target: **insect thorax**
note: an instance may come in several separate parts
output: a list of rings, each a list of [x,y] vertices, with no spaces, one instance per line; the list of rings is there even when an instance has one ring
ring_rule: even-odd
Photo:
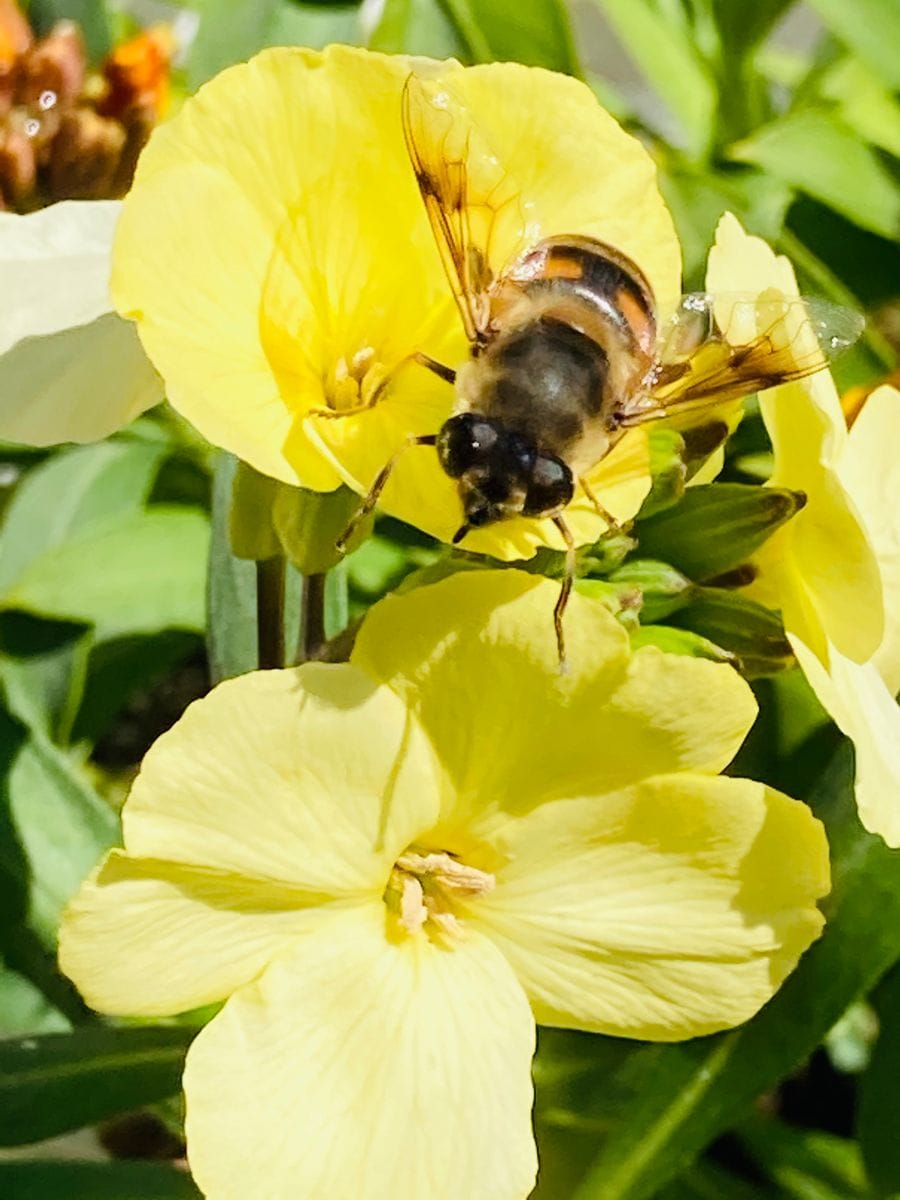
[[[599,345],[569,325],[552,319],[540,318],[510,334],[500,336],[460,371],[458,378],[460,408],[478,412],[497,421],[527,438],[539,450],[568,460],[585,437],[602,426],[608,374],[607,355]]]

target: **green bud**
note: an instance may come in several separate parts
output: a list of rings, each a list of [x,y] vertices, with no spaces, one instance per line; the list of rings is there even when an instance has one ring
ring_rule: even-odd
[[[642,519],[667,509],[676,504],[684,493],[687,474],[684,458],[685,443],[681,434],[670,428],[654,428],[648,431],[648,438],[652,486],[640,509],[639,518]]]
[[[776,530],[799,511],[805,503],[805,494],[784,489],[732,483],[715,483],[687,489],[679,504],[638,523],[637,532],[640,554],[670,562],[691,579],[707,580],[731,570],[747,560]]]
[[[640,614],[643,623],[651,624],[664,619],[688,603],[696,591],[695,585],[674,568],[665,563],[649,559],[635,559],[619,567],[609,578],[610,583],[637,588],[642,598]]]
[[[232,552],[238,558],[262,561],[281,554],[281,546],[272,521],[272,511],[276,493],[282,485],[276,480],[261,474],[247,464],[239,461],[234,474],[229,521],[229,536]]]
[[[774,674],[793,665],[794,659],[779,614],[737,593],[715,588],[698,588],[692,601],[673,615],[672,622],[675,626],[700,634],[734,656],[742,673],[749,678]]]
[[[649,624],[640,626],[631,632],[630,637],[633,651],[650,644],[665,652],[685,656],[708,659],[713,661],[733,664],[736,657],[700,635],[690,631],[670,626]]]
[[[272,520],[284,555],[305,575],[325,574],[345,557],[337,548],[337,542],[360,506],[361,498],[346,486],[325,493],[279,484],[274,498]],[[347,547],[347,553],[361,543],[370,534],[375,516],[370,516],[357,527]]]
[[[601,602],[626,628],[637,629],[642,600],[640,589],[632,585],[612,583],[604,580],[584,579],[575,581],[575,589],[582,595]]]

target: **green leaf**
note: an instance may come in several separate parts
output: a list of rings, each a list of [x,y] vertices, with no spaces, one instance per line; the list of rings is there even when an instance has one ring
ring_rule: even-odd
[[[886,87],[860,61],[844,57],[821,79],[820,90],[823,96],[838,103],[843,121],[866,140],[900,159],[900,104]]]
[[[32,0],[28,6],[28,14],[33,26],[39,33],[44,34],[59,20],[74,20],[82,30],[90,59],[95,63],[108,53],[111,47],[110,23],[105,0]]]
[[[834,34],[849,46],[880,75],[886,84],[894,90],[900,90],[900,56],[897,51],[900,41],[900,4],[895,0],[855,0],[851,5],[844,0],[809,0],[810,5]]]
[[[367,44],[370,49],[390,53],[403,52],[439,58],[460,57],[465,54],[465,44],[456,31],[455,26],[437,0],[386,0],[379,20],[369,37]]]
[[[660,559],[671,564],[691,579],[701,581],[725,573],[742,564],[783,524],[799,511],[805,502],[804,495],[787,490],[734,483],[714,483],[686,489],[685,494],[678,504],[637,523],[640,557]]]
[[[117,1114],[165,1099],[179,1091],[185,1053],[196,1031],[181,1025],[120,1027],[97,1026],[82,1027],[72,1032],[0,1041],[0,1146],[23,1145],[91,1125]]]
[[[693,158],[705,158],[712,141],[716,115],[717,97],[714,82],[695,42],[682,23],[665,17],[647,0],[595,0],[651,87],[656,91],[677,119],[683,131],[686,147]]]
[[[0,612],[0,675],[9,709],[27,725],[40,728],[55,740],[65,742],[70,725],[81,699],[85,682],[88,658],[93,639],[92,634],[81,625],[47,621],[20,612]]]
[[[10,586],[33,561],[110,516],[139,511],[144,505],[167,447],[157,442],[116,440],[60,451],[28,473],[18,487],[6,513],[0,538],[0,591]]]
[[[865,144],[854,131],[836,116],[808,110],[791,114],[757,131],[750,137],[730,147],[728,156],[737,161],[752,163],[779,179],[821,201],[863,228],[891,239],[900,235],[900,185],[872,148]]]
[[[6,1200],[202,1200],[201,1195],[185,1172],[161,1164],[146,1162],[95,1163],[91,1162],[16,1161],[0,1163],[0,1192]]]
[[[198,0],[193,6],[200,14],[200,25],[190,53],[187,70],[189,90],[193,91],[225,67],[248,58],[267,46],[296,45],[319,48],[336,41],[351,43],[359,41],[360,30],[356,6],[288,2],[284,0],[258,0],[254,3],[237,3],[233,0]]]
[[[29,731],[0,709],[0,901],[0,908],[6,915],[6,934],[15,921],[28,922],[46,946],[55,949],[56,930],[62,908],[102,854],[116,840],[118,823],[112,811],[92,789],[77,767],[38,730]]]
[[[69,1024],[65,1017],[52,1005],[35,985],[23,975],[7,966],[0,964],[0,1038],[24,1034],[59,1032],[69,1028]]]
[[[852,750],[846,744],[828,767],[813,797],[814,811],[825,823],[832,849],[833,892],[822,905],[827,919],[826,929],[776,995],[753,1020],[734,1031],[658,1049],[650,1084],[622,1109],[617,1131],[601,1148],[594,1165],[575,1194],[575,1200],[647,1200],[716,1137],[742,1119],[755,1098],[799,1066],[853,1001],[865,994],[900,956],[900,857],[860,827],[852,798],[853,772]]]
[[[897,1091],[900,1078],[900,968],[895,968],[876,991],[874,1001],[880,1024],[880,1031],[872,1053],[869,1067],[861,1081],[859,1095],[857,1133],[868,1176],[878,1196],[892,1196],[900,1192],[900,1140],[897,1135]]]
[[[213,482],[212,527],[207,574],[206,596],[207,612],[207,654],[213,684],[254,669],[258,667],[256,566],[254,562],[236,557],[231,548],[230,520],[233,486],[238,461],[233,455],[222,453],[217,460]]]
[[[202,512],[179,507],[155,507],[142,512],[114,516],[102,524],[97,524],[32,562],[0,596],[0,607],[20,609],[52,618],[95,625],[98,638],[176,628],[202,632],[204,628],[204,583],[209,537],[209,522]]]
[[[851,1200],[868,1196],[858,1145],[851,1140],[820,1132],[794,1128],[776,1120],[753,1115],[743,1121],[738,1132],[742,1144],[760,1169],[782,1190],[784,1195],[799,1200]]]
[[[541,66],[581,77],[582,73],[566,9],[561,0],[494,0],[490,5],[476,0],[442,0],[443,5],[471,59],[478,62],[516,60],[530,66]]]

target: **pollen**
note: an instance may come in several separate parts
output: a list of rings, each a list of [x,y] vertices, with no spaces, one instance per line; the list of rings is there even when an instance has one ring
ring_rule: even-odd
[[[375,349],[368,345],[358,350],[349,357],[341,355],[332,366],[325,383],[325,393],[329,407],[336,416],[348,415],[374,406],[384,389],[390,374],[383,364],[378,361]]]
[[[494,875],[463,863],[447,851],[431,852],[411,847],[396,860],[384,895],[385,903],[396,916],[400,926],[408,933],[415,934],[423,930],[432,935],[458,937],[462,932],[462,925],[457,909],[461,903],[490,892],[495,886]]]

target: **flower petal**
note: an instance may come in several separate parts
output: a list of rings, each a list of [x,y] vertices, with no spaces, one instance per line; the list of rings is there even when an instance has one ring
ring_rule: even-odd
[[[141,160],[117,236],[113,282],[117,308],[137,320],[144,345],[166,380],[171,401],[202,433],[269,475],[320,490],[332,490],[341,480],[307,439],[298,420],[311,406],[326,407],[325,380],[340,358],[350,360],[388,331],[399,358],[418,347],[398,341],[397,329],[416,337],[431,303],[440,294],[450,315],[449,300],[402,143],[399,94],[409,69],[404,60],[336,46],[323,53],[294,49],[268,51],[217,76],[154,134]],[[414,249],[417,240],[428,264],[419,270]]]
[[[93,1009],[111,1014],[151,1016],[170,1015],[223,999],[239,987],[255,978],[273,957],[294,941],[319,914],[308,906],[323,898],[255,879],[152,859],[134,859],[114,850],[67,907],[60,932],[60,964]]]
[[[275,478],[327,491],[343,480],[362,494],[412,434],[434,434],[453,411],[454,390],[410,359],[419,350],[454,368],[468,349],[402,139],[401,89],[411,67],[446,74],[510,176],[524,189],[516,245],[493,238],[492,250],[513,255],[525,225],[530,240],[548,233],[594,234],[631,254],[648,275],[662,303],[671,303],[678,291],[680,257],[672,223],[655,184],[655,169],[648,153],[606,114],[586,87],[566,77],[509,63],[470,69],[334,46],[322,52],[274,50],[219,75],[154,136],[144,152],[117,237],[114,287],[118,310],[138,321],[144,347],[167,381],[170,401],[207,436]],[[448,541],[462,522],[456,486],[442,472],[433,449],[415,449],[403,456],[383,496],[383,509]],[[650,486],[645,438],[637,434],[590,477],[600,501],[622,521],[633,516]],[[466,545],[507,559],[531,555],[539,545],[561,546],[559,531],[548,521],[521,520],[473,535]],[[605,525],[580,491],[569,512],[577,544],[595,541]]]
[[[530,1062],[534,1047],[534,1024],[524,996],[506,962],[490,943],[476,934],[451,951],[434,946],[424,935],[391,943],[384,935],[384,906],[373,905],[326,920],[319,932],[273,963],[258,982],[238,992],[197,1038],[188,1054],[185,1078],[188,1153],[192,1171],[204,1193],[219,1198],[307,1196],[380,1200],[387,1196],[422,1196],[434,1200],[520,1200],[530,1192],[537,1169],[530,1119],[532,1096]]]
[[[825,369],[810,377],[761,393],[760,408],[776,454],[772,484],[805,491],[808,503],[786,528],[776,556],[760,559],[770,567],[787,563],[800,574],[806,594],[802,604],[782,605],[786,629],[823,654],[825,637],[854,661],[864,661],[875,651],[883,636],[883,609],[880,577],[871,544],[850,496],[842,487],[836,469],[847,435],[839,398],[830,374]],[[759,294],[772,288],[790,297],[799,294],[790,261],[775,254],[762,239],[748,236],[730,213],[720,220],[709,259],[706,286],[713,293],[744,292]],[[796,588],[785,587],[796,600]]]
[[[816,655],[795,637],[790,641],[798,661],[817,697],[843,733],[853,740],[855,756],[855,794],[861,822],[868,830],[881,836],[891,848],[900,847],[900,709],[894,696],[885,684],[874,662],[860,664],[846,658],[831,648],[827,672]]]
[[[393,687],[412,705],[450,780],[441,818],[445,823],[471,829],[493,821],[497,813],[521,811],[548,797],[588,794],[597,787],[609,792],[648,775],[685,769],[715,773],[730,761],[754,719],[756,708],[749,688],[731,668],[697,659],[666,655],[649,646],[631,657],[626,632],[601,603],[574,593],[565,617],[569,669],[560,671],[551,617],[559,585],[522,572],[461,572],[439,583],[383,600],[366,614],[352,660],[369,674]],[[473,717],[461,722],[457,705],[467,708]]]
[[[309,664],[293,670],[257,672],[226,681],[197,703],[148,752],[123,813],[125,845],[131,855],[216,868],[257,879],[279,881],[299,889],[339,896],[375,888],[380,893],[398,853],[434,821],[439,800],[429,752],[401,702],[386,688],[379,688],[349,664]]]
[[[839,464],[840,478],[859,510],[874,548],[883,581],[885,612],[885,636],[875,656],[875,662],[892,696],[900,690],[900,453],[900,391],[887,385],[873,391],[851,429],[848,442]]]
[[[33,445],[100,440],[164,398],[160,381],[143,352],[133,327],[113,314],[109,286],[112,234],[121,206],[116,202],[82,202],[68,201],[25,215],[0,212],[0,259],[3,274],[0,319],[0,438]]]
[[[598,1030],[605,1033],[654,1040],[675,1040],[730,1027],[750,1017],[768,1000],[824,924],[814,902],[829,888],[827,843],[822,828],[805,806],[752,781],[682,775],[649,779],[619,794],[558,801],[541,807],[496,833],[493,849],[506,863],[496,869],[497,889],[470,906],[470,922],[489,935],[513,965],[541,1023]]]

